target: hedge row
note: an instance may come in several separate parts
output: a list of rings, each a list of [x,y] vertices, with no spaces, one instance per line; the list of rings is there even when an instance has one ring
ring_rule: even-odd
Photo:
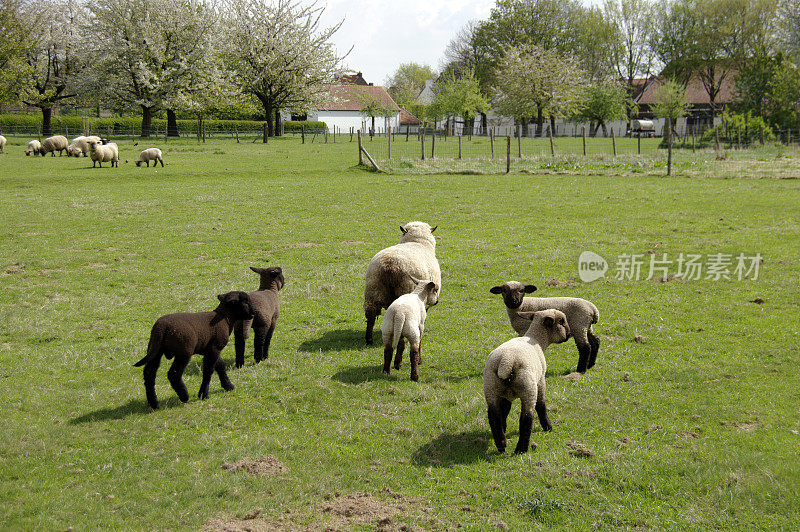
[[[125,133],[131,131],[139,131],[141,127],[141,117],[112,117],[100,118],[90,117],[88,120],[91,131],[105,131],[109,129],[117,133]],[[265,122],[250,120],[227,120],[209,119],[204,121],[206,131],[259,131],[263,129]],[[42,116],[35,114],[0,114],[0,127],[9,128],[35,128],[41,124]],[[70,116],[54,115],[50,121],[54,130],[72,129],[78,132],[83,126],[82,116]],[[323,131],[326,127],[324,122],[312,121],[284,121],[284,131],[288,133],[300,132],[304,125],[307,132]],[[177,120],[178,130],[183,133],[196,133],[198,122],[194,120]],[[164,132],[166,125],[166,119],[152,119],[152,132],[157,133]]]

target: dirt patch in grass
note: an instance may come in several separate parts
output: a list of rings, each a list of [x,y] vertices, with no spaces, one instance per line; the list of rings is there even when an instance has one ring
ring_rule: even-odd
[[[288,468],[272,455],[268,455],[255,459],[247,457],[237,462],[223,464],[221,469],[232,471],[244,471],[248,473],[256,475],[269,476],[277,475],[288,471]]]
[[[347,245],[375,245],[369,242],[358,240],[347,240],[342,242],[342,244]]]
[[[397,493],[387,491],[388,497],[384,499],[368,493],[357,493],[337,496],[318,505],[315,519],[310,522],[302,516],[300,512],[288,510],[278,517],[271,520],[260,517],[261,510],[256,510],[240,518],[223,519],[217,518],[211,520],[204,526],[204,530],[217,532],[270,531],[278,530],[293,531],[345,531],[364,528],[387,532],[424,530],[418,526],[404,523],[406,517],[421,518],[430,510],[417,499],[409,498]]]
[[[563,281],[556,279],[551,279],[544,282],[546,286],[563,288],[568,287],[573,287],[578,286],[578,282],[571,280]]]

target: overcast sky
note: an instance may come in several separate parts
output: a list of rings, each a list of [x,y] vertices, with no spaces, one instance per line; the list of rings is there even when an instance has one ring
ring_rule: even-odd
[[[393,73],[401,63],[414,62],[431,65],[435,71],[439,69],[446,46],[459,30],[469,21],[487,19],[496,0],[326,0],[320,0],[319,6],[327,5],[322,21],[326,27],[344,18],[344,23],[333,39],[340,53],[345,53],[352,45],[353,49],[344,64],[355,72],[361,71],[367,82],[383,85],[387,77]],[[600,0],[582,0],[588,4],[597,4]]]

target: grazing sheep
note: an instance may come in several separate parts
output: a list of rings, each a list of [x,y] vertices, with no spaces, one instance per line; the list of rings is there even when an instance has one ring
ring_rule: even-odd
[[[143,161],[146,163],[147,167],[149,167],[149,162],[153,160],[155,168],[160,161],[162,168],[164,164],[162,157],[162,151],[157,148],[149,148],[142,151],[139,157],[135,162],[136,166],[139,167]]]
[[[519,439],[514,453],[523,453],[528,451],[532,429],[534,409],[544,431],[552,430],[547,414],[545,399],[545,376],[547,367],[544,352],[551,343],[565,342],[570,337],[570,331],[565,314],[552,308],[544,311],[520,313],[524,317],[531,320],[531,325],[523,336],[505,342],[490,353],[487,359],[483,376],[484,393],[487,404],[489,424],[495,444],[499,452],[504,452],[506,447],[506,422],[513,400],[517,398],[521,399],[521,409],[519,429]]]
[[[97,163],[102,169],[102,162],[111,162],[112,167],[119,165],[119,154],[117,144],[104,140],[100,141],[92,140],[88,142],[90,156],[93,162],[93,169]]]
[[[432,233],[437,229],[424,222],[414,221],[407,224],[401,228],[402,235],[399,244],[381,250],[372,258],[368,266],[365,278],[364,310],[367,323],[365,336],[366,344],[372,345],[374,323],[381,310],[388,307],[397,297],[411,292],[416,287],[412,279],[426,279],[435,282],[441,291],[442,287],[440,267],[435,254],[436,241]]]
[[[45,156],[48,152],[55,156],[55,151],[59,151],[59,156],[63,155],[63,153],[68,147],[68,142],[67,138],[61,135],[57,135],[46,138],[41,144],[41,148],[39,150],[39,155]]]
[[[396,370],[400,370],[404,346],[404,338],[408,339],[410,347],[411,373],[411,380],[418,381],[418,366],[421,361],[421,339],[427,314],[426,309],[438,302],[438,286],[434,281],[422,280],[417,282],[415,289],[409,294],[402,295],[396,299],[389,305],[382,323],[382,339],[384,346],[384,361],[383,372],[388,375],[393,354],[396,348],[394,364]]]
[[[7,140],[4,136],[0,135],[0,153],[4,153],[4,150]]]
[[[503,298],[512,327],[519,335],[523,335],[530,324],[530,320],[522,317],[520,312],[529,312],[551,308],[559,310],[565,314],[577,347],[579,356],[577,371],[583,373],[594,366],[600,344],[600,338],[594,333],[592,325],[598,322],[599,312],[595,305],[585,299],[570,297],[524,297],[524,293],[533,293],[537,288],[533,285],[525,285],[513,280],[489,289],[492,294],[502,294]]]
[[[248,337],[251,326],[255,332],[254,345],[254,359],[256,363],[267,359],[269,355],[269,347],[280,311],[278,292],[284,285],[284,278],[281,267],[258,268],[253,267],[249,268],[260,275],[260,284],[258,290],[249,293],[254,313],[253,319],[239,321],[235,323],[234,331],[236,358],[236,367],[241,368],[244,364],[245,341]]]
[[[34,140],[29,141],[25,152],[26,156],[34,155],[34,156],[38,155],[41,149],[41,144],[38,140],[34,139]]]
[[[236,291],[217,295],[220,303],[214,311],[193,313],[177,313],[164,315],[155,322],[150,335],[146,356],[134,365],[138,367],[144,365],[144,379],[147,401],[152,409],[158,409],[158,402],[154,387],[156,373],[163,354],[167,359],[176,358],[168,372],[168,380],[182,402],[188,401],[188,393],[181,377],[192,355],[197,354],[203,355],[203,375],[198,397],[205,400],[208,396],[209,382],[215,370],[218,374],[222,386],[227,392],[234,388],[227,375],[224,361],[220,356],[222,349],[227,345],[234,323],[238,320],[253,318],[252,306],[248,293]]]
[[[88,156],[89,152],[89,142],[93,141],[98,143],[101,142],[100,137],[94,136],[78,136],[72,140],[70,144],[67,148],[67,154],[70,156],[80,157],[81,155],[84,157]]]

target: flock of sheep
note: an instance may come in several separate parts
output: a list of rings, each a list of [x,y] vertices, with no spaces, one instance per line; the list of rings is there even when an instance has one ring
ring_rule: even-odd
[[[103,162],[110,162],[112,167],[119,166],[119,149],[117,144],[96,136],[77,136],[70,143],[64,135],[54,135],[40,142],[35,139],[28,142],[25,152],[26,156],[35,155],[43,156],[49,153],[54,157],[57,150],[60,157],[65,151],[68,156],[85,157],[89,156],[93,162],[93,168],[97,165],[101,167]],[[149,167],[150,160],[154,163],[154,168],[159,163],[164,166],[162,151],[157,148],[149,148],[142,151],[135,163],[137,167],[144,163]],[[5,137],[0,136],[0,154],[6,142]]]
[[[577,371],[584,372],[595,364],[600,342],[592,327],[599,319],[598,309],[588,300],[568,297],[539,298],[523,296],[536,290],[536,286],[510,281],[490,289],[492,294],[502,294],[512,326],[519,336],[504,343],[490,353],[484,367],[483,384],[490,427],[497,449],[502,453],[506,447],[506,422],[513,400],[521,399],[519,440],[514,452],[523,453],[528,450],[535,411],[543,430],[551,430],[545,400],[546,348],[574,337],[579,354]],[[155,390],[155,378],[162,356],[174,360],[168,372],[168,379],[181,401],[186,402],[189,396],[181,376],[193,354],[203,354],[202,381],[198,397],[207,399],[210,380],[216,370],[223,389],[231,391],[234,387],[226,373],[226,365],[220,354],[228,342],[231,332],[235,332],[236,367],[244,365],[245,340],[251,327],[255,332],[254,358],[256,363],[267,358],[270,343],[280,311],[278,292],[285,284],[281,267],[250,268],[260,276],[259,289],[252,292],[232,291],[218,296],[219,305],[211,312],[169,314],[159,318],[152,328],[146,355],[134,366],[144,366],[144,379],[147,401],[152,409],[159,408]],[[381,250],[371,260],[366,271],[364,307],[367,324],[365,336],[367,344],[373,344],[373,329],[376,317],[386,308],[381,330],[384,353],[383,373],[389,374],[393,356],[395,369],[400,370],[406,340],[410,347],[411,379],[417,382],[421,355],[421,342],[428,309],[437,303],[442,286],[439,264],[435,254],[435,228],[424,222],[414,221],[403,226],[399,244]]]

